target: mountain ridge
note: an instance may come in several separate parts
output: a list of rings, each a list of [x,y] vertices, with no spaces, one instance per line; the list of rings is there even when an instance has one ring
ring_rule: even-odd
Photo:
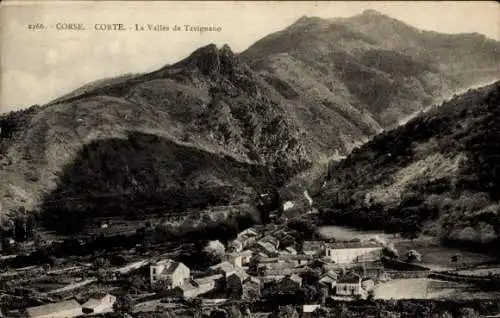
[[[2,131],[0,146],[2,150],[0,177],[6,181],[0,192],[4,210],[15,210],[20,206],[38,210],[46,196],[56,191],[61,196],[59,185],[65,174],[64,167],[79,160],[80,150],[89,144],[101,141],[107,147],[115,144],[103,142],[112,139],[129,140],[130,132],[153,135],[181,146],[187,146],[207,154],[205,165],[214,169],[210,161],[227,156],[239,163],[256,165],[274,175],[271,187],[280,188],[300,173],[307,171],[317,163],[327,163],[330,158],[347,155],[360,144],[370,140],[373,136],[398,124],[400,120],[429,106],[445,91],[458,87],[459,78],[440,80],[443,70],[427,60],[398,51],[392,51],[379,44],[377,39],[364,34],[348,24],[357,25],[355,20],[336,20],[332,23],[319,18],[303,18],[284,30],[267,36],[240,54],[235,54],[226,44],[219,49],[214,43],[201,47],[182,60],[149,73],[108,80],[81,90],[83,94],[71,94],[52,103],[0,116]],[[230,184],[252,188],[244,178]],[[247,192],[246,200],[250,202],[259,189]],[[200,170],[203,178],[211,179],[209,170]],[[146,139],[139,140],[140,147],[148,149]],[[190,192],[194,184],[180,187]],[[230,172],[221,173],[228,181]],[[154,163],[145,160],[145,167]],[[136,144],[124,142],[129,148]],[[149,160],[155,157],[143,154]]]

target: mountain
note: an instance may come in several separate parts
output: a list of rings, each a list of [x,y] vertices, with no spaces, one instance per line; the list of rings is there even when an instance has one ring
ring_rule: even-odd
[[[283,198],[308,202],[301,194],[311,181],[321,176],[330,160],[338,160],[377,133],[394,128],[408,120],[418,112],[439,104],[457,92],[463,91],[474,85],[493,82],[500,73],[500,43],[478,34],[461,34],[451,35],[421,30],[373,10],[367,10],[361,14],[348,18],[324,19],[304,16],[284,30],[269,35],[258,41],[241,54],[242,58],[257,72],[286,97],[300,115],[301,125],[315,136],[313,142],[327,155],[315,160],[313,167],[289,181],[281,193]],[[296,204],[299,213],[303,204]]]
[[[363,118],[363,125],[357,125],[367,133],[397,126],[401,120],[425,107],[444,100],[448,95],[476,84],[495,80],[500,70],[500,43],[478,34],[467,34],[449,35],[420,30],[373,10],[367,10],[362,14],[349,18],[324,19],[312,17],[303,17],[286,29],[262,38],[241,54],[251,66],[273,82],[284,82],[292,86],[287,91],[294,91],[301,100],[307,101],[308,109],[303,111],[308,129],[317,130],[318,120],[314,117],[314,113],[327,113],[348,119]]]
[[[323,219],[327,222],[335,221],[360,227],[383,229],[390,232],[409,232],[410,236],[421,231],[452,241],[482,243],[498,243],[500,232],[500,81],[478,89],[472,89],[445,102],[441,106],[412,119],[405,125],[377,136],[342,160],[331,166],[325,183],[317,189],[315,201],[324,210]]]
[[[307,167],[313,153],[303,142],[301,129],[293,119],[287,117],[283,100],[263,80],[258,77],[225,46],[219,49],[214,45],[209,45],[196,51],[184,60],[151,73],[134,77],[88,90],[81,95],[73,94],[52,104],[2,116],[2,148],[3,166],[0,174],[5,184],[1,189],[5,208],[10,209],[21,204],[30,209],[42,205],[44,212],[81,211],[91,216],[98,211],[108,215],[112,212],[119,215],[124,202],[133,194],[156,198],[165,193],[173,193],[177,196],[169,199],[172,206],[178,206],[180,201],[195,192],[203,193],[212,190],[219,198],[211,198],[207,193],[205,202],[190,202],[199,206],[224,202],[231,205],[232,198],[242,192],[248,195],[239,201],[251,201],[257,193],[280,185],[293,174]],[[117,206],[105,208],[92,204],[105,194],[111,194]],[[156,207],[161,204],[170,211],[164,203],[157,200]]]
[[[492,70],[498,69],[498,43],[476,35],[444,35],[420,31],[376,12],[367,13],[347,19],[302,18],[284,30],[265,37],[240,54],[234,54],[227,45],[219,48],[212,44],[198,49],[185,59],[152,72],[96,81],[47,104],[0,116],[0,163],[0,198],[4,211],[16,210],[20,206],[49,214],[107,215],[128,213],[129,197],[140,197],[147,210],[170,210],[252,201],[259,193],[273,191],[293,183],[302,184],[296,176],[309,180],[311,174],[321,174],[326,164],[333,158],[340,158],[382,131],[389,129],[431,105],[447,93],[488,78],[491,72],[478,72],[471,76],[454,75],[455,68],[474,69],[481,65]],[[453,51],[459,47],[472,56],[460,60]],[[96,205],[104,196],[117,204]],[[166,193],[172,200],[168,204],[159,198]],[[182,206],[180,198],[188,198],[194,202]],[[400,40],[385,39],[387,31]]]

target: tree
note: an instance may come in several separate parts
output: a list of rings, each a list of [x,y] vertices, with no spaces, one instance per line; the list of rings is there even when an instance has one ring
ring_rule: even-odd
[[[432,318],[453,318],[453,317],[449,312],[445,311],[444,312],[438,313],[434,313],[432,316]]]
[[[202,300],[199,298],[194,298],[186,301],[189,308],[191,308],[192,314],[193,312],[194,317],[201,317],[202,309]]]
[[[392,259],[397,259],[399,256],[398,250],[392,245],[385,245],[382,250],[382,253],[383,255]]]
[[[276,311],[273,312],[270,316],[270,317],[275,318],[299,318],[299,314],[295,308],[291,305],[287,305],[282,307],[281,307]]]
[[[457,317],[464,318],[477,318],[482,316],[473,309],[473,308],[466,307],[464,308],[460,308],[459,311],[459,316]]]
[[[375,293],[373,289],[371,289],[368,291],[367,300],[371,302],[372,301],[374,301]]]
[[[422,258],[421,254],[415,250],[411,250],[406,254],[407,260],[407,262],[421,262],[421,258]]]
[[[113,306],[114,311],[121,314],[130,313],[132,312],[133,308],[133,301],[130,295],[126,294],[125,295],[118,297],[114,305]]]
[[[243,316],[241,311],[239,307],[235,305],[232,305],[228,310],[228,314],[229,318],[242,318]]]

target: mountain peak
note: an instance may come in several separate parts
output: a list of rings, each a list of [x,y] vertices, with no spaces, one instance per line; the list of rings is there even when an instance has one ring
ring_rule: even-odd
[[[176,65],[177,66],[181,66],[193,70],[197,69],[203,74],[208,76],[222,73],[227,74],[237,63],[237,57],[229,46],[230,45],[225,44],[219,49],[216,45],[212,43],[196,50],[187,58]]]
[[[369,9],[365,10],[360,14],[353,17],[355,19],[361,19],[362,21],[373,22],[384,20],[394,20],[399,21],[386,14],[385,14],[373,9]]]
[[[368,9],[363,11],[362,15],[367,16],[383,16],[385,15],[380,12],[376,10],[372,9]]]
[[[294,26],[308,24],[317,23],[323,21],[324,21],[324,19],[317,17],[311,17],[304,15],[291,25]]]

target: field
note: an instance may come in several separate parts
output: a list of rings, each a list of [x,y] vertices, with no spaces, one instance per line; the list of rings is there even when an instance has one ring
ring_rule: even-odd
[[[437,280],[425,278],[420,278],[416,279],[396,279],[377,286],[374,291],[374,295],[376,299],[437,299],[441,298],[456,299],[499,299],[500,295],[500,292],[486,292],[475,289],[473,286],[467,284]]]
[[[419,252],[422,256],[422,265],[430,268],[434,270],[454,270],[460,267],[476,265],[481,263],[494,260],[494,258],[485,254],[479,253],[453,248],[449,248],[441,245],[434,240],[426,239],[424,240],[416,240],[412,241],[408,240],[403,240],[395,242],[395,246],[398,250],[400,255],[404,255],[409,250],[413,249]],[[456,263],[452,261],[452,256],[458,255],[458,262]]]

